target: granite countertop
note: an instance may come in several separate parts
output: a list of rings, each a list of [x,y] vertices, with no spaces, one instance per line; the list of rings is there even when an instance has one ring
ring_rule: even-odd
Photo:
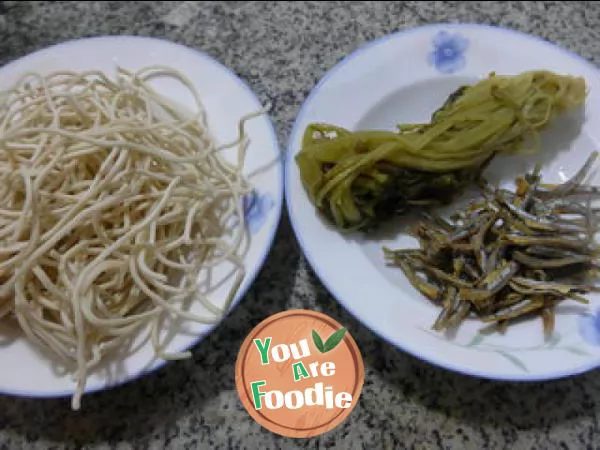
[[[600,448],[600,377],[598,372],[546,383],[515,384],[471,378],[433,367],[386,344],[342,309],[326,291],[307,265],[284,214],[270,258],[247,296],[217,330],[195,350],[191,360],[171,364],[145,378],[110,391],[86,397],[84,410],[72,413],[68,399],[35,400],[0,396],[0,449],[27,448],[137,448],[357,448],[513,448],[517,449]],[[110,34],[133,34],[163,37],[210,53],[248,82],[263,100],[274,104],[273,117],[281,143],[286,142],[295,114],[315,82],[340,59],[366,41],[394,31],[431,22],[474,22],[507,26],[544,37],[600,65],[600,2],[337,2],[101,2],[20,2],[0,1],[0,65],[54,43],[77,37]],[[307,308],[325,312],[348,327],[365,357],[366,380],[359,404],[344,424],[319,438],[307,440],[283,439],[263,429],[248,416],[238,399],[233,379],[236,353],[245,335],[266,316],[289,308]]]

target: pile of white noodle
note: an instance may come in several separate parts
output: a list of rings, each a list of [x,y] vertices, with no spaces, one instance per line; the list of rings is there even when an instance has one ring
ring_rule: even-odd
[[[9,91],[0,94],[0,320],[16,320],[27,338],[71,371],[77,384],[71,407],[78,410],[89,372],[111,352],[147,326],[156,355],[162,358],[184,358],[190,354],[165,354],[160,327],[165,315],[214,324],[225,310],[244,276],[241,249],[246,241],[242,199],[251,189],[241,172],[246,144],[241,120],[239,140],[225,147],[238,148],[237,164],[227,163],[209,135],[204,109],[190,81],[177,71],[164,67],[150,67],[133,74],[120,68],[114,81],[101,72],[37,74],[27,74]],[[221,264],[234,264],[233,281],[223,309],[212,303],[196,286],[203,273]],[[173,78],[184,84],[196,101],[196,112],[183,111],[149,87],[148,81],[157,76]],[[202,302],[210,313],[203,318],[188,311],[189,298]]]

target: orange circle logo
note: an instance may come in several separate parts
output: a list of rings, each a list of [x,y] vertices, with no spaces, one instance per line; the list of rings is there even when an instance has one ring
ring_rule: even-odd
[[[253,329],[243,343],[236,362],[236,385],[241,401],[248,412],[260,425],[277,434],[296,438],[317,436],[333,429],[346,419],[358,401],[364,383],[364,365],[358,347],[348,331],[337,322],[324,314],[307,310],[290,310],[269,317]]]

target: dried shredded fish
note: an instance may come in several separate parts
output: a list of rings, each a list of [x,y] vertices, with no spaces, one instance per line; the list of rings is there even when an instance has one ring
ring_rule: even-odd
[[[517,178],[515,191],[497,188],[482,178],[479,184],[483,191],[483,198],[473,201],[465,208],[457,210],[447,219],[428,212],[413,230],[421,248],[413,249],[383,249],[388,264],[400,267],[414,287],[441,308],[432,328],[437,331],[458,327],[468,316],[490,324],[480,331],[484,333],[505,332],[510,325],[531,317],[541,318],[543,333],[547,338],[554,330],[556,318],[555,306],[563,301],[589,302],[585,295],[600,290],[591,280],[598,274],[600,249],[594,239],[597,230],[599,209],[591,205],[596,193],[600,193],[600,188],[583,184],[597,158],[595,151],[576,174],[563,184],[542,184],[540,165],[531,172]]]

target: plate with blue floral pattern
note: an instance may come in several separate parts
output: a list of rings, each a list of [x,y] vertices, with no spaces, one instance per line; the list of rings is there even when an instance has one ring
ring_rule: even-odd
[[[296,119],[289,142],[286,165],[286,199],[291,222],[305,255],[318,276],[332,294],[347,310],[379,336],[398,348],[440,367],[470,375],[502,380],[539,380],[559,378],[589,371],[600,366],[600,297],[596,294],[586,295],[590,304],[565,304],[557,307],[555,327],[552,335],[544,335],[541,318],[533,318],[510,326],[505,333],[481,334],[481,321],[469,318],[453,333],[441,333],[431,329],[440,309],[420,294],[408,281],[400,269],[386,265],[381,248],[407,248],[414,242],[403,230],[403,217],[392,221],[376,234],[341,233],[317,212],[302,184],[295,157],[301,148],[303,134],[310,123],[329,123],[351,130],[395,130],[398,123],[423,123],[429,121],[432,113],[460,86],[475,83],[492,73],[514,75],[530,70],[543,70],[584,77],[589,92],[583,109],[559,118],[541,133],[541,148],[538,154],[497,156],[486,169],[486,175],[502,186],[513,188],[515,178],[540,163],[544,179],[550,183],[564,181],[578,170],[592,151],[600,149],[600,74],[597,68],[583,58],[540,38],[509,29],[471,24],[436,24],[406,30],[366,44],[342,60],[323,77],[308,96]],[[597,185],[600,181],[597,176],[590,181]]]
[[[283,201],[283,163],[277,138],[269,114],[258,114],[265,107],[246,83],[219,62],[204,53],[165,40],[130,36],[108,36],[70,41],[35,52],[2,67],[0,81],[0,90],[8,89],[22,74],[34,72],[45,74],[61,71],[102,71],[110,77],[116,76],[117,67],[133,71],[149,66],[162,65],[178,71],[189,79],[191,84],[199,94],[206,112],[209,129],[218,145],[234,142],[238,139],[240,120],[249,115],[256,115],[245,123],[245,134],[248,142],[244,162],[244,176],[253,188],[241,201],[247,229],[238,253],[244,269],[240,280],[232,275],[232,266],[219,263],[210,272],[211,300],[214,309],[209,311],[194,297],[190,302],[189,311],[211,318],[204,323],[182,321],[162,328],[166,336],[161,335],[161,341],[166,341],[165,351],[170,353],[191,349],[210,333],[243,297],[255,279],[271,248],[280,217]],[[69,396],[75,391],[75,380],[58,365],[25,339],[20,329],[7,321],[0,321],[0,359],[5,370],[0,371],[0,393],[37,397]],[[140,333],[129,346],[122,346],[116,355],[111,355],[88,375],[85,393],[106,389],[133,380],[162,366],[165,361],[157,357],[146,333]],[[182,107],[195,111],[196,106],[189,92],[170,80],[158,79],[152,85],[156,91]],[[227,305],[229,289],[239,286],[233,299]],[[238,158],[235,149],[229,153],[223,153],[231,162]]]

